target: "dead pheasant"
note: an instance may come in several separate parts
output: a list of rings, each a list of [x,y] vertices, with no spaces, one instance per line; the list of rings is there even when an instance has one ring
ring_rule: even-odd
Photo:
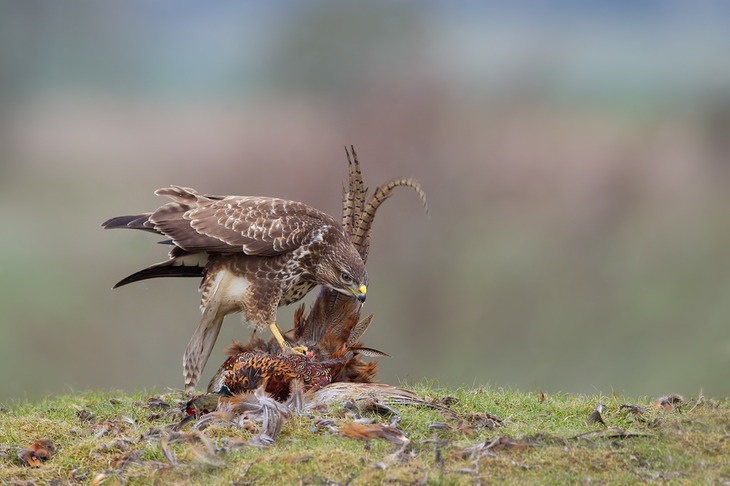
[[[351,334],[354,339],[343,346],[336,346],[332,340],[326,337],[319,347],[313,347],[306,356],[278,353],[277,343],[272,340],[267,343],[261,340],[255,340],[247,344],[235,343],[227,350],[229,357],[219,369],[208,385],[208,393],[194,398],[187,403],[186,412],[190,415],[199,415],[215,410],[220,399],[227,398],[254,391],[260,387],[275,399],[283,402],[288,399],[294,382],[301,383],[304,392],[314,392],[331,383],[338,381],[347,381],[370,382],[376,371],[376,363],[364,363],[359,358],[360,352],[370,356],[386,356],[385,353],[359,345],[358,338],[368,329],[366,325],[355,328]],[[368,325],[371,319],[366,320]]]
[[[338,360],[317,361],[313,357],[290,354],[273,354],[256,351],[247,351],[235,344],[229,357],[210,382],[208,389],[208,393],[219,393],[230,396],[252,391],[261,386],[278,400],[282,401],[288,398],[291,380],[301,380],[305,391],[316,390],[332,382],[332,378],[337,374],[343,362]]]
[[[373,315],[360,319],[362,304],[357,299],[337,293],[323,286],[308,313],[302,305],[296,312],[293,329],[287,333],[287,338],[296,345],[306,346],[308,350],[306,356],[282,354],[275,341],[266,342],[256,337],[245,344],[236,343],[226,352],[230,355],[208,385],[208,394],[194,398],[186,407],[187,413],[196,415],[214,410],[220,398],[250,392],[260,387],[279,401],[288,399],[293,382],[302,383],[305,392],[314,392],[333,382],[372,383],[377,372],[377,363],[364,361],[361,356],[374,357],[388,356],[384,353],[364,346],[359,341],[372,322]],[[405,186],[415,190],[426,208],[425,194],[418,183],[411,179],[394,179],[376,189],[368,202],[357,156],[352,148],[347,152],[349,172],[349,186],[343,197],[342,226],[365,263],[369,252],[370,232],[376,211],[396,187]]]

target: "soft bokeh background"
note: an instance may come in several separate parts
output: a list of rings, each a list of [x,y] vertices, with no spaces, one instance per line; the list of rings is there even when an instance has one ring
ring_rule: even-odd
[[[165,252],[148,233],[102,231],[99,223],[112,216],[150,210],[163,202],[152,191],[168,184],[189,185],[209,194],[275,195],[303,201],[337,215],[346,169],[343,145],[355,144],[370,188],[396,175],[419,178],[428,193],[431,215],[426,217],[413,193],[402,189],[381,208],[376,221],[369,270],[372,282],[366,309],[377,314],[366,344],[393,354],[381,363],[383,381],[432,379],[447,386],[488,384],[528,390],[657,394],[668,392],[730,394],[730,90],[730,8],[725,1],[541,2],[512,7],[512,2],[396,2],[78,1],[4,0],[0,6],[0,400],[95,388],[181,387],[181,355],[199,319],[197,283],[190,279],[149,281],[111,291],[115,281],[164,257]],[[250,331],[230,316],[203,378],[207,383],[231,338],[245,339]],[[292,307],[280,310],[280,323],[290,326]]]

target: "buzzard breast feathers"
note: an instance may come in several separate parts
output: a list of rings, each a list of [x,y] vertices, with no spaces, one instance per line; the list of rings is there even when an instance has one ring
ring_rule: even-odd
[[[161,207],[148,217],[156,230],[170,238],[179,247],[189,252],[203,251],[227,253],[243,252],[248,255],[273,256],[293,250],[310,241],[316,233],[325,233],[328,227],[340,225],[332,217],[303,203],[268,197],[246,196],[216,196],[200,195],[194,189],[173,186],[156,190],[156,194],[170,197],[173,201]]]

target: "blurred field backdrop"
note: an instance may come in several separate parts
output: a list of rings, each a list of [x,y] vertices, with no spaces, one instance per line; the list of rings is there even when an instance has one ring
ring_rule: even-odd
[[[414,193],[400,190],[377,214],[369,269],[371,281],[367,311],[377,314],[366,344],[393,354],[381,362],[383,381],[432,379],[449,386],[487,384],[528,390],[646,394],[703,392],[717,396],[730,394],[730,138],[730,8],[726,2],[540,2],[518,8],[509,2],[391,2],[77,1],[5,0],[0,3],[0,400],[95,388],[181,387],[181,355],[199,319],[197,282],[190,279],[147,281],[112,291],[115,281],[166,256],[152,235],[100,229],[107,217],[153,209],[163,202],[152,194],[156,188],[174,183],[216,194],[274,195],[300,200],[337,215],[346,171],[344,144],[355,144],[370,188],[396,175],[419,178],[428,194],[431,216],[425,216]],[[231,338],[246,339],[250,331],[230,316],[203,378],[207,384]],[[290,327],[294,306],[279,311],[281,326]]]

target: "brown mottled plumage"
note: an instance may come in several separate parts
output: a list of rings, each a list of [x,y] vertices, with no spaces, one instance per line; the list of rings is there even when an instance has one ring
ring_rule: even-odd
[[[129,228],[149,231],[165,236],[173,247],[167,260],[149,267],[122,280],[114,287],[149,278],[177,276],[202,276],[201,322],[189,343],[184,358],[185,390],[193,389],[207,361],[226,314],[242,311],[244,319],[259,329],[268,325],[282,348],[286,345],[275,322],[277,307],[298,301],[316,285],[323,285],[362,303],[366,298],[367,274],[362,259],[342,226],[329,215],[298,202],[266,197],[200,195],[194,189],[173,186],[157,190],[156,194],[169,197],[173,200],[151,213],[113,218],[103,224],[103,228]]]

